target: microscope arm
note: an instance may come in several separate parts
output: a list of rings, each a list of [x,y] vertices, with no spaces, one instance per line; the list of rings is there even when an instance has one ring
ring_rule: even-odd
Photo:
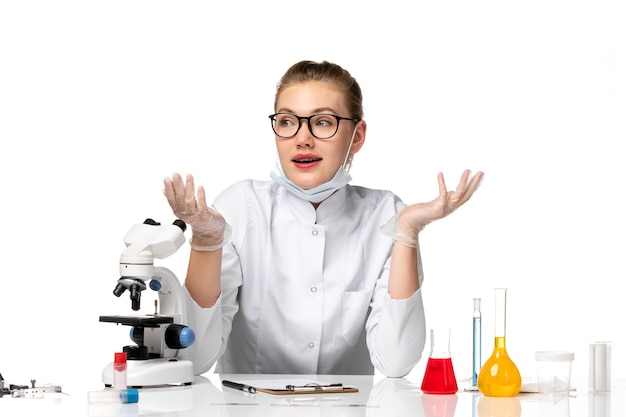
[[[160,282],[161,288],[157,289],[159,297],[159,315],[165,315],[174,317],[174,323],[182,324],[186,324],[185,310],[183,304],[183,300],[182,287],[180,282],[173,272],[167,268],[163,267],[155,267],[153,276],[150,285],[152,289],[154,281]]]

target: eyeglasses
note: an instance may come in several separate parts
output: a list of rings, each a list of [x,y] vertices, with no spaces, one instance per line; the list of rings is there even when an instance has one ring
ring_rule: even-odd
[[[343,117],[332,114],[314,114],[306,117],[297,115],[290,113],[277,113],[269,116],[274,133],[279,137],[285,139],[294,137],[299,131],[302,125],[301,121],[306,120],[309,130],[314,137],[318,139],[328,139],[332,137],[337,133],[339,126],[340,120],[348,120],[358,122],[360,119]]]

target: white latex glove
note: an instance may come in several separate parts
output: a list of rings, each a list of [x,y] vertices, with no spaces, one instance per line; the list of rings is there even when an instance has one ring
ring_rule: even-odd
[[[231,229],[221,214],[207,206],[204,188],[199,185],[196,199],[193,176],[188,174],[184,185],[180,175],[175,173],[170,180],[168,176],[164,180],[164,188],[163,192],[172,208],[175,215],[191,227],[192,233],[190,244],[193,249],[203,251],[213,251],[222,247],[229,241]]]
[[[484,176],[484,172],[479,172],[470,178],[471,170],[465,170],[455,191],[448,191],[445,184],[443,174],[438,173],[439,192],[439,196],[430,202],[413,204],[406,207],[396,216],[392,218],[389,222],[382,227],[383,231],[392,237],[398,242],[411,247],[418,247],[418,236],[425,226],[434,221],[445,217],[468,201],[481,184]]]

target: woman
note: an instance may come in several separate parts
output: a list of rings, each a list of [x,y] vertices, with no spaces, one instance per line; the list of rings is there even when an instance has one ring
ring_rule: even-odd
[[[222,373],[373,374],[376,367],[385,376],[398,377],[408,374],[421,357],[425,342],[425,323],[421,289],[423,277],[417,235],[430,222],[445,217],[468,200],[482,181],[482,171],[470,178],[470,172],[465,170],[456,191],[447,191],[442,174],[438,176],[440,195],[434,201],[408,206],[390,191],[351,186],[348,171],[353,157],[363,146],[366,134],[361,91],[357,81],[340,66],[326,62],[301,61],[292,66],[283,76],[277,88],[274,114],[270,116],[279,158],[269,181],[244,180],[224,190],[208,208],[203,187],[195,188],[193,177],[189,174],[184,181],[178,173],[164,180],[164,193],[176,216],[192,227],[191,249],[185,287],[188,323],[196,333],[196,343],[187,349],[196,373],[204,373],[218,360],[216,371]]]

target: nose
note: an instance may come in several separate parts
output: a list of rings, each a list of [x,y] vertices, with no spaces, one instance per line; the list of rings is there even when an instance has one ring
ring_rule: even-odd
[[[296,142],[297,146],[308,146],[310,147],[314,145],[314,137],[311,132],[307,120],[302,119],[298,121],[300,122],[300,127],[295,137]]]

